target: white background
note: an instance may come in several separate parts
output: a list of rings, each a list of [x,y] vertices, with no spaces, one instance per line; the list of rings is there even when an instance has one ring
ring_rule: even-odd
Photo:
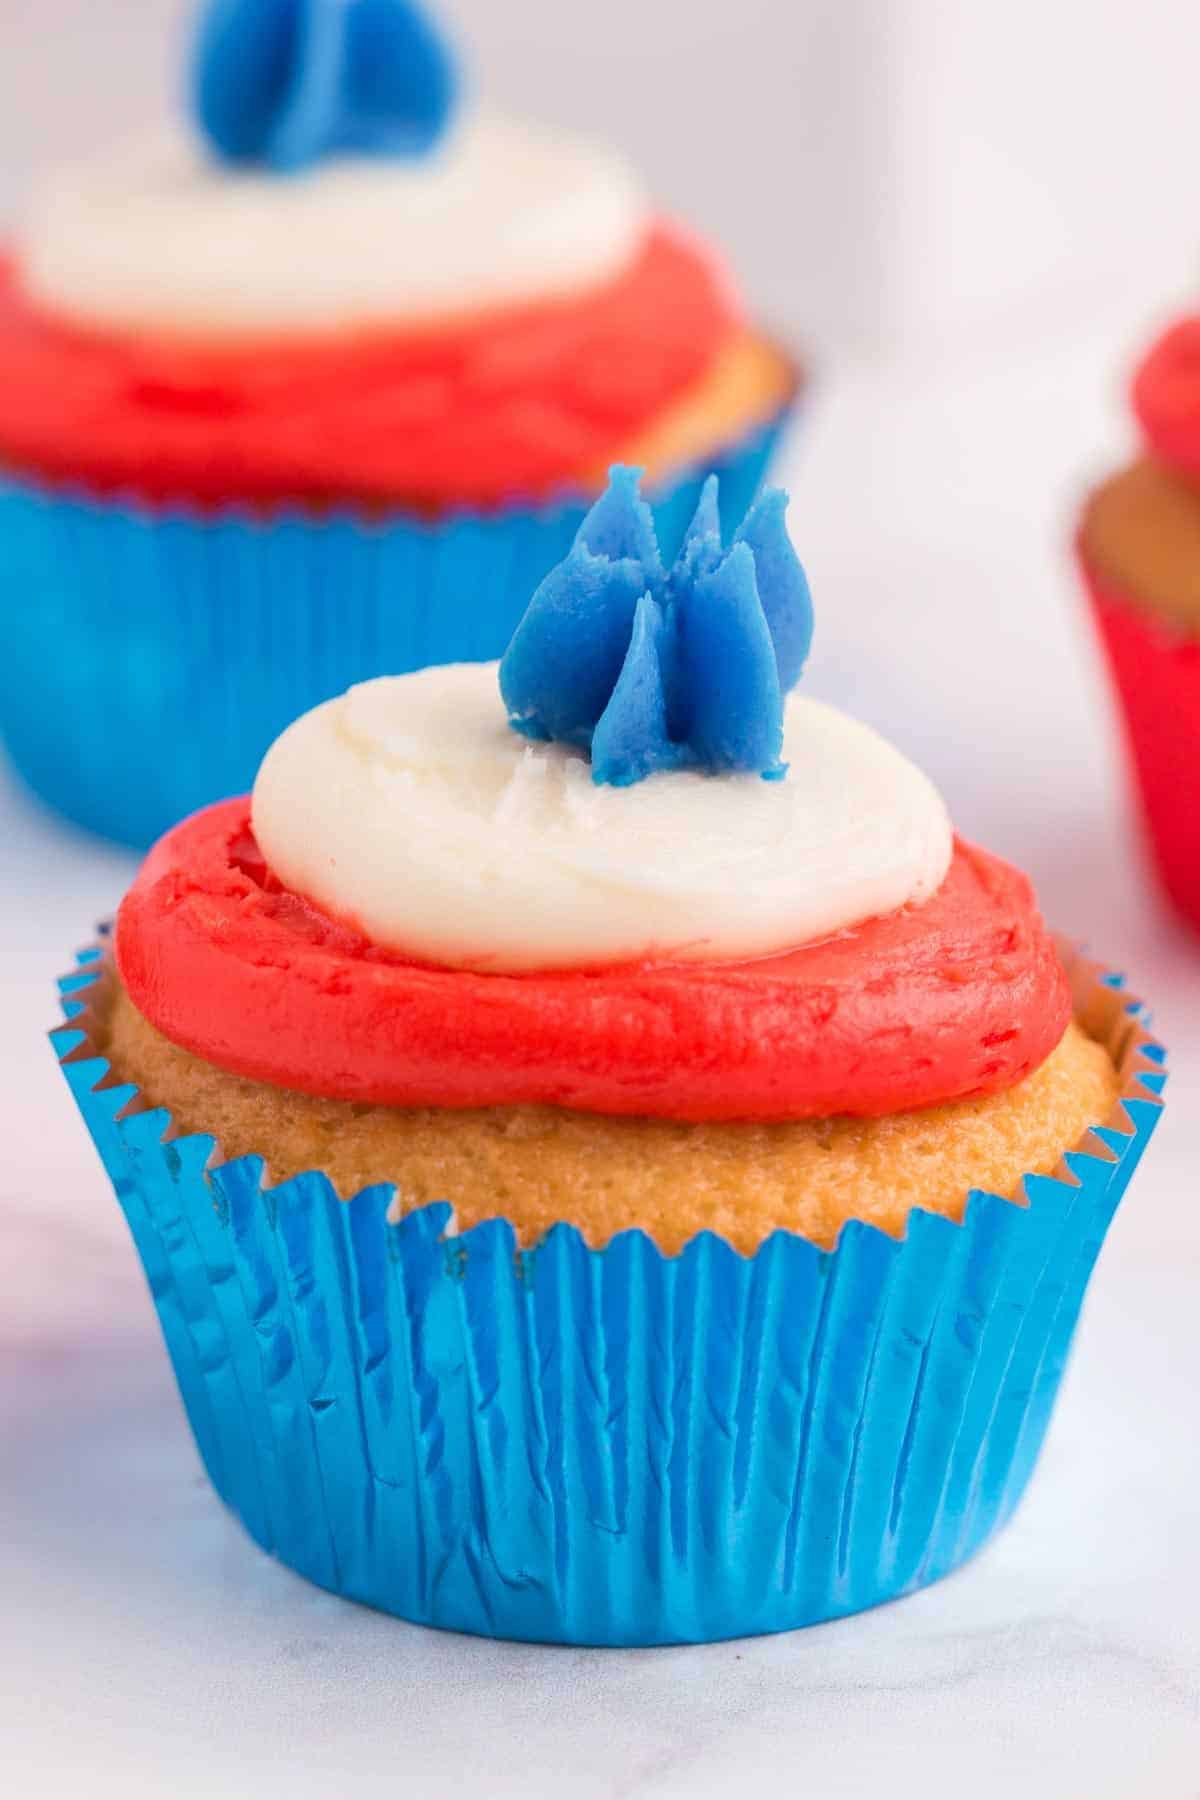
[[[706,7],[701,0],[611,0],[607,8],[457,0],[494,93],[542,114],[592,120],[630,145],[664,196],[724,237],[758,301],[819,351],[822,377],[789,459],[793,525],[819,607],[810,689],[852,707],[905,744],[942,784],[961,828],[1030,867],[1052,921],[1083,936],[1152,999],[1174,1066],[1167,1118],[1105,1248],[1042,1468],[1013,1527],[969,1569],[932,1591],[866,1617],[774,1640],[630,1655],[497,1646],[416,1630],[331,1600],[268,1563],[220,1510],[199,1473],[124,1228],[43,1044],[52,977],[128,880],[130,861],[52,826],[13,790],[0,791],[0,1105],[7,1156],[0,1173],[0,1765],[30,1795],[561,1795],[598,1800],[891,1793],[1195,1800],[1200,1793],[1200,1450],[1197,1445],[1200,1106],[1200,947],[1159,911],[1135,846],[1106,695],[1064,549],[1078,493],[1127,440],[1118,376],[1139,336],[1200,265],[1196,8],[1186,4],[889,0]],[[17,200],[31,165],[65,142],[84,147],[155,101],[171,67],[163,27],[180,9],[147,0],[0,0],[0,208]]]

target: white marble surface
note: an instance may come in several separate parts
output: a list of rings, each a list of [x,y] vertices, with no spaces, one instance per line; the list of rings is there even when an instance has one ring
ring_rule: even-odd
[[[28,1794],[226,1796],[563,1796],[575,1800],[697,1800],[733,1794],[828,1797],[870,1792],[1187,1800],[1200,1796],[1200,1450],[1196,1427],[1200,1258],[1200,949],[1157,911],[1130,845],[1103,693],[1059,543],[1073,483],[1119,431],[1103,400],[1129,321],[978,363],[843,369],[815,406],[795,473],[794,527],[814,577],[819,635],[811,691],[846,702],[897,737],[941,780],[963,828],[1031,867],[1051,917],[1133,972],[1173,1051],[1169,1113],[1103,1255],[1043,1464],[1016,1522],[974,1565],[935,1589],[873,1614],[791,1636],[695,1649],[610,1653],[498,1645],[421,1631],[330,1599],[266,1560],[222,1511],[199,1472],[124,1228],[43,1043],[52,977],[121,890],[129,860],[55,829],[9,789],[0,796],[0,1088],[4,1249],[0,1262],[0,1767]]]

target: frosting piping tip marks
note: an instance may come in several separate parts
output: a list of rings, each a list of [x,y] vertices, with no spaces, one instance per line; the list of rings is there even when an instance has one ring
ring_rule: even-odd
[[[223,161],[263,165],[278,174],[298,173],[328,155],[345,154],[390,157],[420,156],[432,149],[446,129],[458,98],[459,78],[454,58],[422,9],[406,0],[211,0],[200,15],[191,68],[191,109],[208,143]]]
[[[538,587],[500,665],[500,688],[512,728],[535,740],[561,742],[589,752],[596,784],[628,787],[659,771],[752,772],[774,780],[787,774],[781,759],[784,699],[799,678],[811,644],[813,615],[808,583],[786,530],[787,494],[769,489],[751,506],[728,547],[721,543],[715,475],[707,479],[675,564],[664,568],[650,509],[639,493],[640,470],[616,464],[610,471],[609,484],[583,521],[570,551]]]

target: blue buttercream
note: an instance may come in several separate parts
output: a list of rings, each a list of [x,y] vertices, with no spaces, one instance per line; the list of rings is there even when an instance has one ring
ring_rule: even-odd
[[[751,507],[728,548],[721,541],[715,475],[706,481],[675,564],[664,569],[649,508],[638,492],[639,471],[616,466],[607,488],[583,521],[570,551],[538,587],[500,665],[500,688],[512,727],[533,739],[558,741],[590,751],[595,782],[625,787],[663,770],[742,771],[782,777],[783,701],[800,674],[811,643],[813,616],[807,579],[786,531],[786,493],[770,489]]]
[[[637,604],[627,651],[609,699],[594,728],[590,745],[594,781],[619,787],[632,785],[650,774],[686,765],[687,744],[670,736],[666,694],[675,660],[674,617],[650,592],[644,592]]]
[[[422,11],[407,0],[211,0],[201,19],[192,66],[192,106],[199,125],[218,155],[231,162],[261,164],[282,173],[299,171],[327,155],[410,156],[427,152],[445,130],[457,96],[457,71],[446,47]]]

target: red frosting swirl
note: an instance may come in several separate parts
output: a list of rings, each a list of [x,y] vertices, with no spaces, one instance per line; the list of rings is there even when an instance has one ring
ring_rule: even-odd
[[[1178,321],[1157,340],[1135,376],[1132,393],[1134,409],[1148,444],[1163,460],[1184,474],[1200,479],[1200,314]]]
[[[82,328],[40,310],[23,297],[14,266],[0,262],[0,461],[51,480],[76,481],[103,492],[127,488],[152,501],[338,502],[393,503],[435,513],[449,505],[488,506],[513,498],[541,498],[594,470],[702,376],[740,321],[720,272],[706,253],[659,223],[630,267],[610,282],[569,298],[480,313],[420,329],[220,346]]]
[[[383,951],[282,888],[266,869],[250,830],[247,798],[211,806],[168,833],[150,854],[119,912],[116,939],[117,968],[135,1005],[169,1039],[229,1071],[292,1089],[357,1102],[458,1108],[540,1101],[593,1112],[682,1119],[791,1119],[839,1114],[878,1115],[1008,1088],[1039,1065],[1060,1040],[1072,1013],[1066,978],[1024,876],[999,860],[960,842],[944,885],[932,899],[779,956],[745,964],[655,965],[518,975],[482,974],[416,965]]]

